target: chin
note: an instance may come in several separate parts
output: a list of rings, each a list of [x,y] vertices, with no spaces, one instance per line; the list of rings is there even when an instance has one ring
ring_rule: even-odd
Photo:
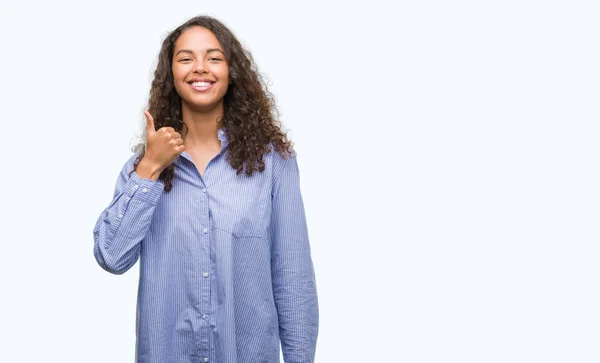
[[[196,111],[209,111],[213,109],[222,105],[222,101],[220,102],[203,102],[193,101],[189,102],[184,100],[183,103],[190,109]]]

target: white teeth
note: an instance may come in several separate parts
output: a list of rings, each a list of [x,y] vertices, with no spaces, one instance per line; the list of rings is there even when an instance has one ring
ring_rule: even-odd
[[[193,81],[192,86],[197,87],[207,87],[211,85],[211,83],[209,82],[194,82]]]

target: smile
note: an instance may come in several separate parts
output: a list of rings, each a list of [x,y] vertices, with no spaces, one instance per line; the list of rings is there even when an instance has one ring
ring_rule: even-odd
[[[202,81],[200,82],[194,82],[188,83],[193,90],[199,92],[203,92],[208,90],[212,88],[214,84],[214,82],[206,82]]]

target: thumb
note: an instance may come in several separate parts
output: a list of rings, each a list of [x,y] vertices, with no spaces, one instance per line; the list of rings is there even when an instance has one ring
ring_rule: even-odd
[[[148,135],[152,134],[156,132],[153,118],[151,114],[147,111],[144,111],[144,114],[146,118],[147,133]]]

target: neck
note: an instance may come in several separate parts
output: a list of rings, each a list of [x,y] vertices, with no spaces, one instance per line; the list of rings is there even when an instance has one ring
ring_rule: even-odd
[[[191,109],[185,105],[182,105],[182,113],[183,123],[186,125],[187,131],[183,137],[184,144],[188,147],[199,146],[205,146],[220,145],[220,141],[217,136],[217,131],[220,126],[216,121],[219,120],[223,117],[223,104],[208,111],[199,111]]]

